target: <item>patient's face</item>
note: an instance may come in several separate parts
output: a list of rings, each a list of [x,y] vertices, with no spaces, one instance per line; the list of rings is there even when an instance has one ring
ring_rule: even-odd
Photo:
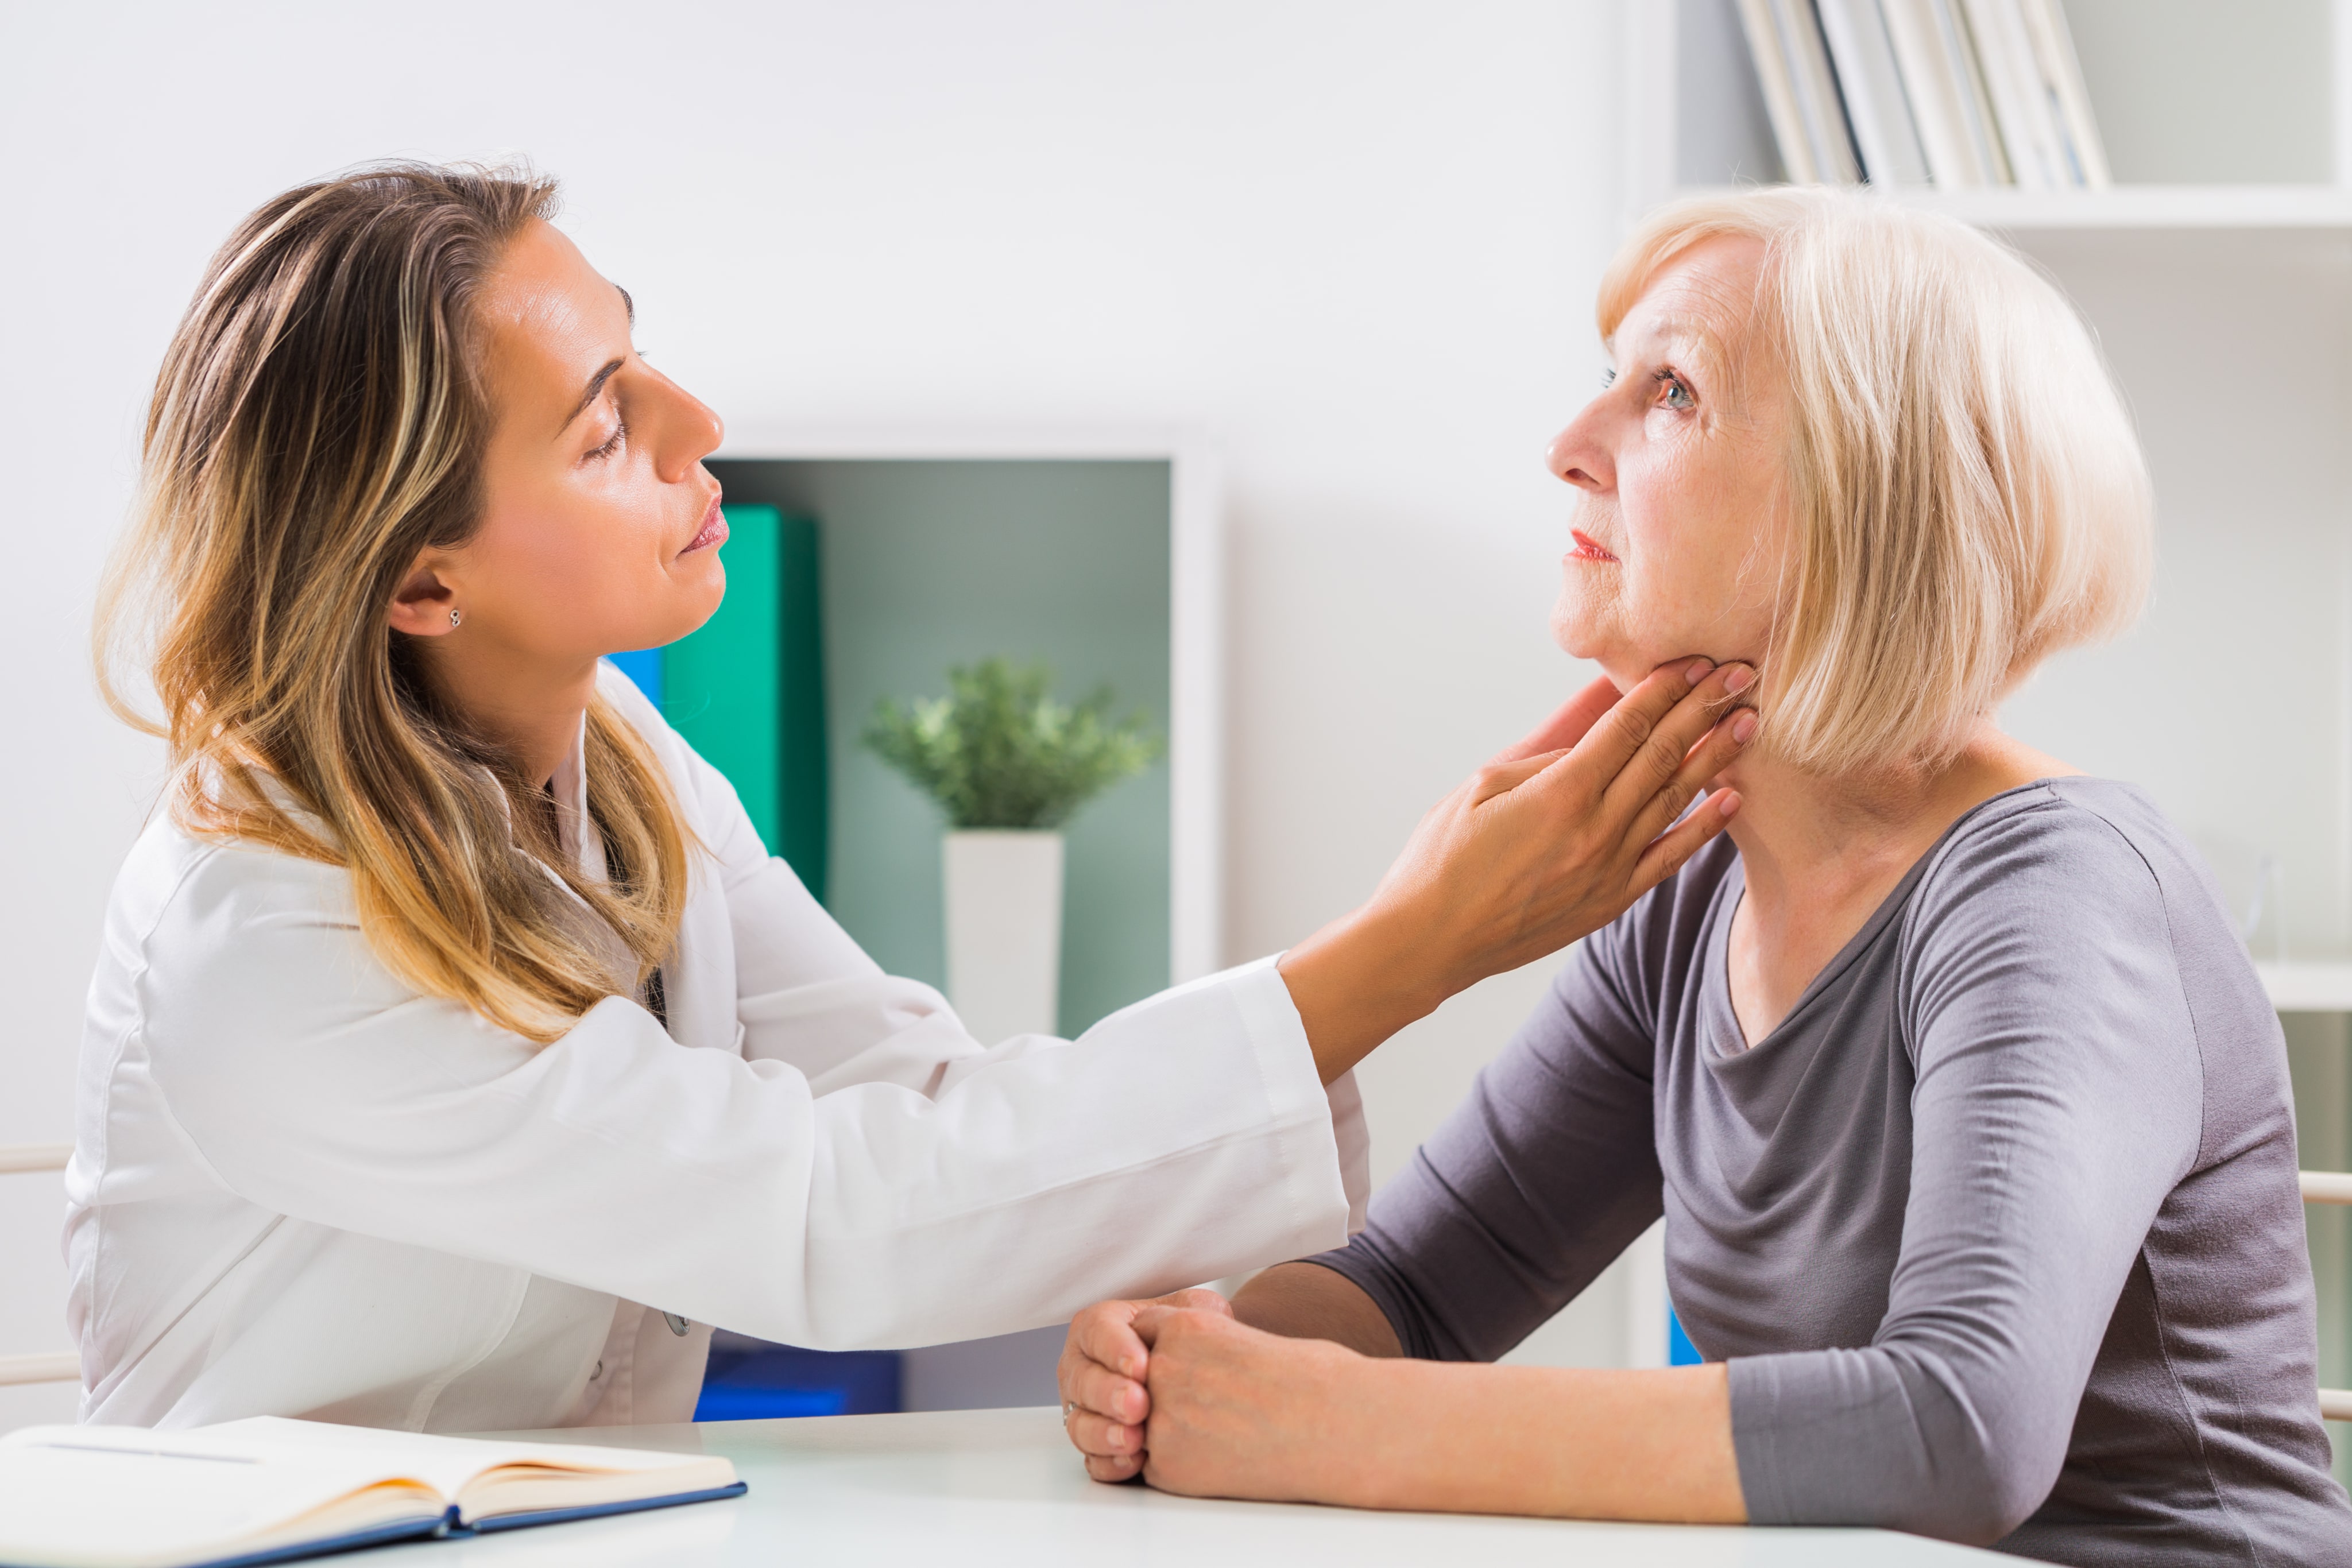
[[[1785,400],[1779,369],[1748,330],[1763,253],[1756,242],[1718,238],[1696,247],[1660,273],[1620,325],[1612,340],[1614,380],[1553,442],[1551,471],[1577,488],[1562,586],[1551,620],[1555,640],[1570,653],[1597,661],[1622,689],[1668,659],[1692,654],[1758,662],[1766,650],[1787,536],[1781,480]]]

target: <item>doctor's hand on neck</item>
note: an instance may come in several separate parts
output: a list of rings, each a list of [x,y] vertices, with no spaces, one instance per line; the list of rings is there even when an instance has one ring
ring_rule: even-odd
[[[1748,666],[1692,658],[1664,664],[1622,696],[1607,679],[1593,682],[1525,742],[1489,763],[1430,810],[1368,904],[1290,950],[1279,966],[1327,1084],[1407,1024],[1476,981],[1546,956],[1612,920],[1725,828],[1740,801],[1728,789],[1684,813],[1751,738],[1758,720],[1752,710],[1727,711],[1754,680]]]

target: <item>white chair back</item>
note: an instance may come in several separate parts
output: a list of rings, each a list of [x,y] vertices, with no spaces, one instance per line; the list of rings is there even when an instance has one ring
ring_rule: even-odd
[[[2302,1171],[2299,1176],[2304,1203],[2352,1206],[2352,1173]],[[2352,1391],[2323,1388],[2318,1391],[2323,1419],[2352,1422]]]
[[[79,1357],[74,1351],[39,1354],[0,1355],[0,1385],[78,1381],[80,1375]],[[72,1151],[71,1144],[0,1145],[0,1175],[64,1170]]]

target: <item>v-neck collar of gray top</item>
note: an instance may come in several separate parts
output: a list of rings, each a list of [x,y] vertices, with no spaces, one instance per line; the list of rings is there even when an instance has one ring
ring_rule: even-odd
[[[1710,1065],[1719,1072],[1753,1071],[1780,1047],[1807,1034],[1811,1011],[1825,995],[1842,987],[1856,963],[1903,915],[1915,890],[1945,848],[1972,820],[2028,791],[2046,790],[2052,780],[2037,779],[1998,792],[1960,813],[1911,864],[1859,929],[1805,987],[1795,1002],[1762,1040],[1749,1042],[1732,1006],[1728,970],[1728,936],[1745,891],[1745,861],[1736,856],[1716,890],[1708,915],[1709,931],[1699,1000]]]

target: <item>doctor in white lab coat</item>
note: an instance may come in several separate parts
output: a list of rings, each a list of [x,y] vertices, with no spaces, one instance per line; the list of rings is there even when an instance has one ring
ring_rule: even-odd
[[[633,351],[630,306],[548,223],[544,183],[415,167],[333,180],[276,198],[224,246],[167,355],[148,433],[146,501],[123,553],[116,631],[143,626],[179,774],[112,892],[81,1051],[66,1243],[88,1420],[177,1426],[271,1414],[435,1431],[688,1419],[713,1326],[824,1349],[920,1344],[1044,1325],[1104,1296],[1140,1296],[1341,1243],[1362,1209],[1366,1140],[1348,1068],[1400,1026],[1478,977],[1536,958],[1603,923],[1719,830],[1735,799],[1682,811],[1730,753],[1723,671],[1665,670],[1629,695],[1591,689],[1515,759],[1486,770],[1434,810],[1372,902],[1297,949],[1135,1004],[1076,1040],[974,1040],[929,987],[884,975],[762,846],[732,790],[598,654],[681,635],[717,604],[724,525],[702,458],[718,442],[717,420]]]

